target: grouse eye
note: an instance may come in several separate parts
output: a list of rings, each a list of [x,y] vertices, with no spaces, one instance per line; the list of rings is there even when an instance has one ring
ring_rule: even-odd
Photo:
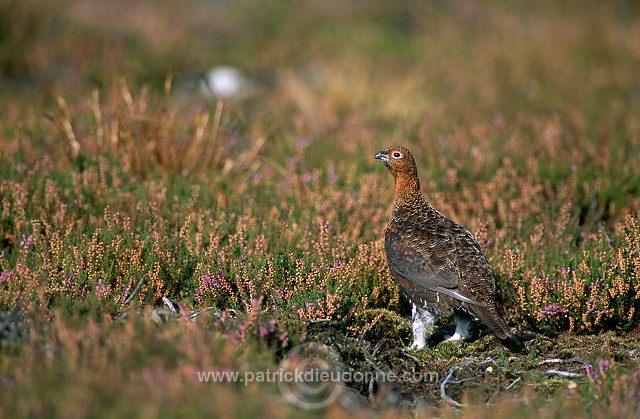
[[[392,156],[397,159],[402,157],[402,154],[401,153],[396,151],[392,153]]]

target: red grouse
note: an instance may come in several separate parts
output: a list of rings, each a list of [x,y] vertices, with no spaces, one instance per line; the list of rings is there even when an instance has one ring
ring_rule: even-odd
[[[455,313],[457,322],[455,333],[450,339],[455,340],[469,337],[469,320],[475,316],[485,324],[510,348],[520,350],[522,345],[517,337],[512,333],[496,308],[495,274],[472,234],[437,211],[421,194],[417,168],[412,154],[404,147],[388,147],[374,156],[381,160],[394,176],[395,185],[394,208],[385,235],[385,250],[392,275],[412,303],[412,323],[414,338],[413,348],[421,349],[425,347],[425,333],[434,323],[437,317],[449,317]]]

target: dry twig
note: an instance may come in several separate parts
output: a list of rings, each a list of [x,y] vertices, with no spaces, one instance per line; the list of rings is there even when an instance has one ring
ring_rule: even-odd
[[[443,400],[448,403],[456,407],[460,408],[464,406],[464,405],[460,403],[449,397],[446,393],[446,387],[449,383],[454,373],[458,367],[454,365],[449,371],[447,375],[440,385],[440,395]]]
[[[565,371],[558,370],[552,369],[545,371],[547,374],[552,375],[556,375],[561,377],[572,378],[581,378],[585,376],[584,374],[576,373]]]
[[[495,396],[497,396],[500,392],[501,391],[500,386],[498,386],[495,391],[489,398],[486,402],[486,405],[491,405],[491,403]],[[510,390],[516,384],[522,380],[522,377],[518,377],[504,389],[505,392]]]
[[[168,297],[162,297],[162,300],[165,305],[169,308],[172,313],[174,317],[179,317],[179,315],[174,305]]]
[[[556,358],[545,359],[538,363],[538,365],[541,365],[557,363],[572,363],[572,362],[584,364],[586,361],[580,357],[576,356],[571,358],[566,359]]]
[[[134,289],[132,293],[127,297],[122,305],[123,307],[129,304],[138,293],[141,287],[144,280],[144,278],[141,278]]]
[[[207,307],[194,312],[192,312],[189,316],[189,320],[193,320],[199,316],[201,314],[208,311],[215,310],[214,315],[219,318],[223,317],[222,316],[222,313],[214,307]]]

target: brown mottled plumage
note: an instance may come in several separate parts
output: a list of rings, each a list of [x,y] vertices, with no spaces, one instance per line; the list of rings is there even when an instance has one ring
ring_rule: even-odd
[[[455,313],[461,316],[470,315],[478,318],[492,330],[496,336],[517,348],[522,345],[512,333],[496,308],[495,301],[496,290],[494,272],[471,233],[444,216],[429,204],[421,193],[416,165],[412,155],[405,147],[388,147],[376,155],[392,173],[395,183],[394,209],[385,234],[385,249],[392,274],[402,290],[414,305],[414,345],[424,347],[424,327],[420,326],[416,332],[416,317],[427,326],[432,324],[434,318],[444,316],[448,317]]]

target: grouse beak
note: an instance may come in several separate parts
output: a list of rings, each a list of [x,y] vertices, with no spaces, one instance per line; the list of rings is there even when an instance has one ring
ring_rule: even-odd
[[[374,158],[381,160],[385,164],[389,162],[388,156],[388,152],[385,150],[383,150],[375,155]]]

